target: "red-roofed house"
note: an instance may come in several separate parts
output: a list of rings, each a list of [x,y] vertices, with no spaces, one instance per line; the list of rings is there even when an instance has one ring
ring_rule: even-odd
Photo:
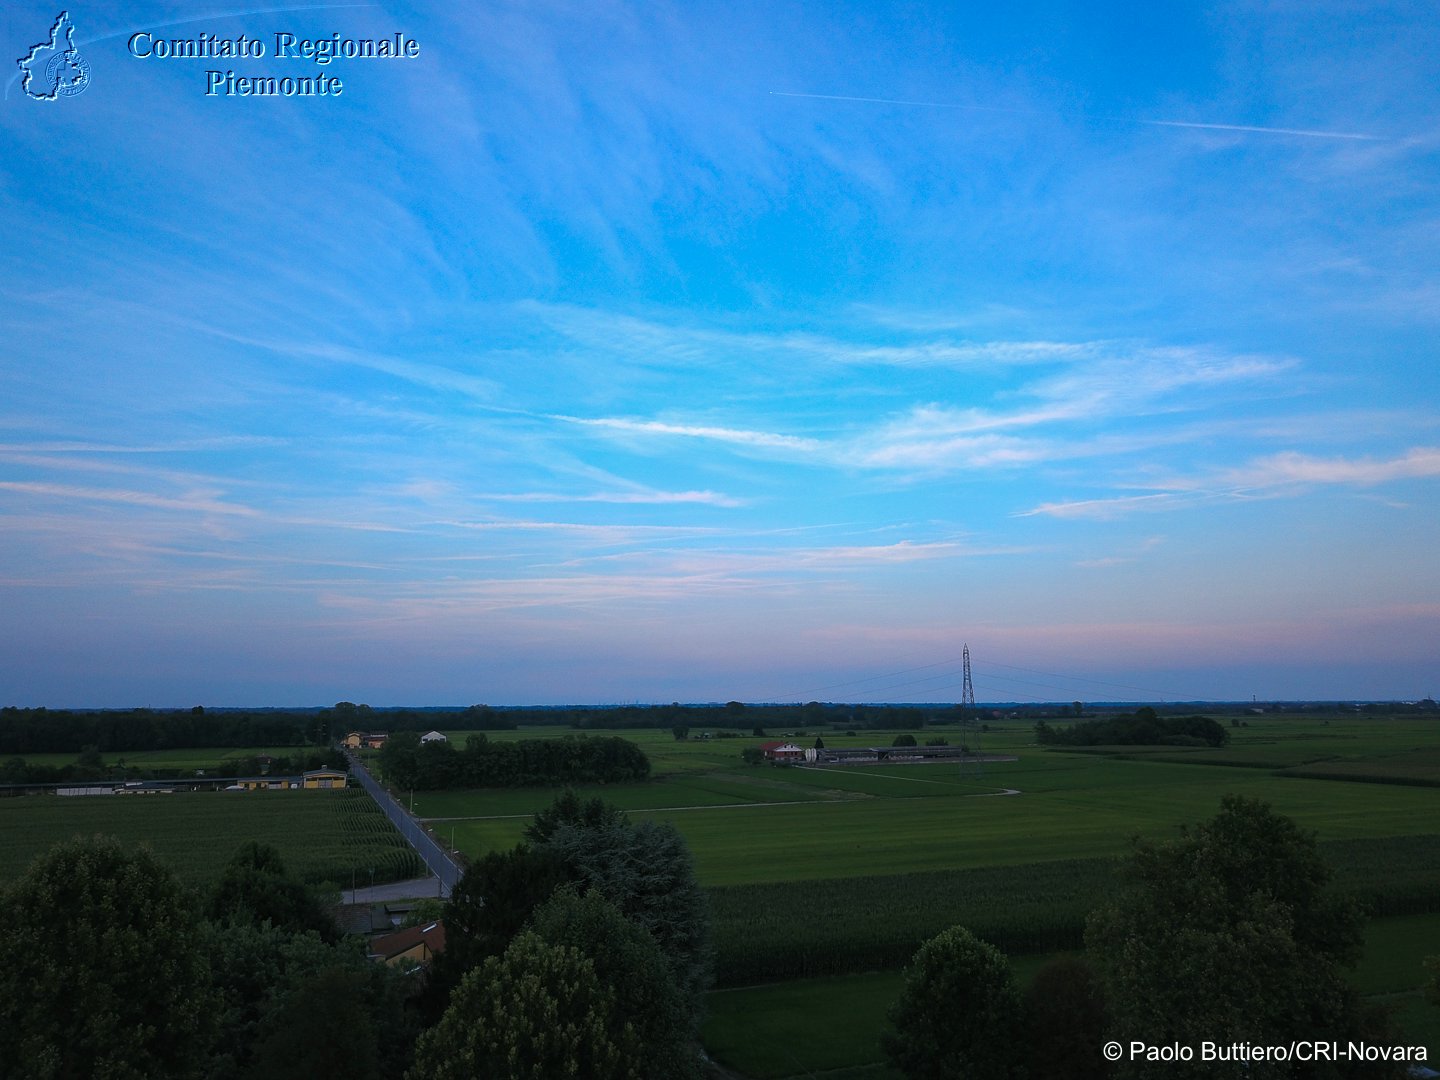
[[[761,749],[767,760],[775,762],[803,762],[805,758],[805,750],[793,743],[776,741],[762,744]]]
[[[444,949],[445,937],[443,922],[437,921],[426,925],[407,928],[371,939],[367,952],[371,958],[389,964],[395,964],[407,959],[423,966]]]

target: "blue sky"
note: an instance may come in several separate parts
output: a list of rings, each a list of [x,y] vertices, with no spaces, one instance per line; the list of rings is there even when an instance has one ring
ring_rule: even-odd
[[[81,95],[30,101],[12,73],[0,108],[0,703],[25,705],[430,704],[742,700],[955,700],[966,641],[982,700],[1416,698],[1440,690],[1440,408],[1440,33],[1431,4],[1222,3],[1218,5],[973,4],[373,5],[307,10],[121,4],[69,9],[91,82]],[[141,60],[125,51],[135,31],[167,37],[384,37],[401,31],[422,45],[415,60]],[[208,70],[343,78],[338,98],[206,97]],[[57,11],[23,1],[0,12],[11,58],[45,38]]]

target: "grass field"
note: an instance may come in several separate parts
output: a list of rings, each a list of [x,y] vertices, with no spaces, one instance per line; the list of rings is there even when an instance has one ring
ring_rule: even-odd
[[[1237,793],[1265,799],[1326,839],[1377,837],[1435,832],[1440,828],[1432,791],[1415,785],[1346,783],[1275,775],[1271,770],[1051,751],[1014,745],[999,747],[1020,757],[1015,763],[987,765],[983,778],[963,777],[954,764],[815,769],[746,767],[735,757],[706,774],[695,769],[696,754],[685,771],[661,775],[649,784],[586,787],[581,794],[598,795],[629,811],[674,823],[690,842],[703,883],[718,885],[875,875],[1108,856],[1126,852],[1131,836],[1168,836],[1179,824],[1212,816],[1223,793]],[[551,789],[511,789],[502,791],[417,793],[415,810],[424,817],[449,819],[459,849],[473,856],[518,841],[528,814],[545,806],[556,793]],[[1008,787],[1020,795],[990,795]]]
[[[403,879],[424,871],[415,855],[369,797],[359,790],[342,791],[206,792],[163,795],[78,797],[34,796],[0,799],[0,882],[9,882],[22,874],[30,861],[61,839],[105,833],[129,843],[146,844],[188,884],[203,886],[213,881],[241,843],[252,838],[277,848],[291,873],[302,881],[348,887],[354,874],[367,883],[372,866],[377,881]]]
[[[709,1012],[704,1029],[705,1046],[712,1055],[753,1080],[798,1080],[846,1067],[855,1069],[849,1080],[898,1080],[899,1074],[885,1067],[879,1041],[888,1012],[903,985],[903,972],[887,970],[717,991],[709,995]],[[1397,1024],[1413,1044],[1426,1046],[1433,1062],[1440,1054],[1440,1008],[1425,1001],[1419,989],[1426,978],[1422,956],[1440,954],[1440,915],[1376,919],[1367,930],[1365,954],[1354,975],[1354,986],[1393,1009]],[[1011,964],[1018,985],[1025,988],[1038,970],[1061,953],[1014,956]]]
[[[1248,717],[1225,748],[1040,748],[1029,724],[1000,722],[979,737],[984,753],[1018,758],[976,769],[952,764],[811,768],[744,765],[739,751],[763,741],[755,737],[675,740],[668,730],[623,731],[651,756],[652,781],[580,788],[640,817],[672,822],[688,840],[713,906],[720,982],[705,1031],[707,1049],[719,1062],[756,1079],[824,1075],[830,1080],[889,1080],[878,1051],[879,1030],[901,983],[899,970],[922,939],[959,922],[1004,946],[1023,982],[1055,951],[1079,946],[1085,915],[1106,898],[1135,836],[1158,840],[1214,815],[1224,794],[1258,796],[1317,834],[1340,887],[1375,910],[1356,987],[1394,1006],[1407,1034],[1440,1052],[1440,1011],[1422,1001],[1419,960],[1440,950],[1440,722],[1408,718]],[[189,882],[209,881],[241,840],[253,837],[274,844],[302,877],[347,884],[351,870],[377,866],[377,879],[408,874],[407,851],[361,793],[287,792],[119,798],[0,800],[0,880],[15,876],[32,856],[63,835],[104,831],[147,842]],[[559,793],[551,787],[400,794],[440,835],[471,857],[516,843],[529,817]],[[230,751],[168,751],[124,757],[178,768],[210,768]],[[819,732],[828,747],[888,746],[896,732],[839,735]],[[486,733],[493,740],[562,736],[555,727]],[[974,734],[943,728],[915,734],[973,745]],[[808,747],[816,731],[792,738]]]
[[[1440,723],[1428,719],[1353,717],[1248,717],[1224,748],[1121,747],[1062,750],[1035,746],[1030,724],[1000,723],[980,737],[983,752],[1017,756],[1017,762],[986,765],[981,776],[952,764],[805,769],[744,766],[738,753],[759,738],[675,741],[668,731],[623,732],[651,755],[655,778],[648,783],[583,788],[639,816],[672,822],[687,837],[715,912],[722,991],[713,994],[705,1045],[717,1060],[756,1079],[824,1074],[831,1080],[878,1080],[891,1075],[877,1063],[879,1026],[900,985],[898,970],[922,939],[960,922],[1004,944],[1025,979],[1054,949],[1076,947],[1086,914],[1117,882],[1116,867],[1136,836],[1158,839],[1176,835],[1179,825],[1211,818],[1229,792],[1261,798],[1317,834],[1342,888],[1391,916],[1374,922],[1356,986],[1395,1005],[1412,1038],[1440,1038],[1419,994],[1419,958],[1440,944],[1440,819],[1433,785],[1440,784]],[[550,803],[554,789],[512,789],[501,791],[416,793],[416,809],[471,856],[516,843],[530,814]],[[888,745],[896,733],[822,734],[827,747]],[[916,737],[945,734],[953,746],[974,737],[939,728]],[[489,738],[519,738],[547,734],[533,730],[489,734]],[[811,746],[817,732],[793,740]]]

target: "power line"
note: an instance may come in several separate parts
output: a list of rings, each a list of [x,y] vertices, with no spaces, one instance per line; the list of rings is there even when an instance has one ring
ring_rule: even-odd
[[[858,679],[816,687],[784,696],[792,696],[796,698],[804,697],[820,691],[884,679],[892,678],[896,676],[933,668],[959,662],[959,658],[953,658],[934,663]]]
[[[1185,695],[1171,694],[1167,691],[1110,682],[1065,674],[1048,672],[990,661],[986,662],[991,666],[998,667],[1067,680],[1072,682],[1093,683],[1093,684],[1140,691],[1159,695],[1163,698],[1183,698]]]
[[[1077,683],[1135,691],[1154,696],[1163,701],[1192,700],[1200,701],[1209,699],[1193,698],[1181,693],[1029,668],[986,660],[984,682],[999,681],[1060,691],[1065,697],[1074,694],[1073,684]],[[961,657],[949,658],[937,662],[820,686],[779,696],[783,699],[807,699],[823,691],[874,683],[917,672],[964,663],[968,658],[968,644]],[[950,678],[963,673],[952,670],[929,676],[854,691],[855,697],[868,697],[922,684]],[[1035,682],[998,675],[991,668],[1012,670],[1064,681],[1064,685]],[[962,676],[961,681],[929,688],[920,692],[928,695],[958,687],[964,691],[965,682]]]

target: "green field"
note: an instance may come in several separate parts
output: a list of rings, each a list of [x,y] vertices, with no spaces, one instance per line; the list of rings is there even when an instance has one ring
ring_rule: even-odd
[[[830,1071],[849,1067],[845,1080],[898,1080],[899,1074],[885,1067],[879,1041],[888,1009],[898,996],[904,977],[900,971],[891,970],[792,981],[713,992],[703,1035],[708,1052],[743,1075],[759,1080],[790,1080],[824,1073],[829,1080],[839,1075]],[[1406,1037],[1429,1049],[1432,1062],[1440,1055],[1440,1008],[1425,1001],[1419,989],[1426,977],[1422,956],[1440,954],[1440,916],[1416,916],[1375,920],[1367,930],[1365,954],[1353,978],[1356,988],[1389,1006]],[[1025,987],[1041,967],[1060,953],[1013,956],[1012,966],[1018,985]]]
[[[162,795],[66,797],[40,795],[0,799],[0,883],[20,876],[30,861],[61,839],[105,833],[130,843],[147,844],[189,885],[204,886],[214,881],[240,844],[253,838],[276,848],[295,877],[308,883],[349,887],[354,875],[368,884],[371,867],[376,881],[403,879],[424,872],[419,860],[370,798],[360,791],[188,792]]]
[[[625,731],[651,755],[655,778],[647,783],[582,788],[639,816],[672,822],[688,840],[715,914],[718,985],[705,1035],[710,1054],[745,1076],[784,1077],[824,1073],[833,1080],[886,1077],[877,1055],[879,1025],[899,986],[898,970],[921,940],[960,922],[1005,946],[1025,977],[1053,950],[1078,948],[1085,916],[1118,882],[1117,869],[1136,836],[1157,840],[1214,815],[1225,793],[1260,797],[1317,834],[1340,888],[1357,896],[1378,914],[1356,985],[1392,1004],[1414,1038],[1436,1039],[1435,1023],[1419,996],[1418,957],[1440,948],[1440,722],[1411,718],[1246,718],[1224,748],[1132,747],[1066,749],[1038,747],[1029,724],[1001,723],[981,735],[982,751],[1019,760],[985,765],[981,775],[953,764],[804,768],[743,765],[739,750],[763,741],[754,737],[676,741],[668,731]],[[530,814],[548,804],[557,791],[542,789],[415,793],[415,808],[469,856],[516,843]],[[819,731],[827,747],[888,745],[896,732],[838,735]],[[974,737],[944,728],[916,734],[920,741],[940,733],[955,746]],[[487,733],[491,739],[534,737],[546,731]],[[793,738],[808,747],[818,733]]]
[[[1017,758],[976,767],[951,764],[830,767],[747,766],[739,752],[764,740],[752,736],[676,741],[668,730],[624,731],[650,755],[654,776],[649,782],[582,787],[638,817],[671,822],[687,837],[714,914],[718,980],[704,1034],[709,1054],[741,1075],[762,1079],[825,1074],[829,1080],[882,1080],[878,1036],[909,957],[922,940],[958,922],[1003,947],[1023,982],[1054,953],[1080,947],[1086,915],[1111,894],[1135,836],[1157,840],[1214,815],[1224,794],[1258,796],[1317,834],[1338,888],[1359,898],[1374,914],[1356,987],[1393,1007],[1409,1038],[1440,1049],[1440,1011],[1422,1001],[1420,960],[1440,946],[1440,722],[1413,718],[1248,717],[1225,748],[1135,747],[1041,748],[1029,724],[1002,721],[979,737],[984,754]],[[411,874],[415,860],[365,795],[352,791],[75,798],[31,797],[0,800],[0,880],[10,879],[55,839],[101,831],[148,843],[190,883],[207,883],[244,838],[272,842],[303,879],[349,885],[351,873],[380,880]],[[528,819],[558,794],[554,787],[399,793],[441,836],[472,857],[517,843]],[[211,768],[225,756],[260,751],[168,750],[117,757],[179,769]],[[889,745],[896,732],[811,733],[792,736],[803,747],[821,735],[828,747]],[[544,727],[486,734],[494,741],[565,735]],[[976,735],[943,728],[915,734],[971,744]]]

